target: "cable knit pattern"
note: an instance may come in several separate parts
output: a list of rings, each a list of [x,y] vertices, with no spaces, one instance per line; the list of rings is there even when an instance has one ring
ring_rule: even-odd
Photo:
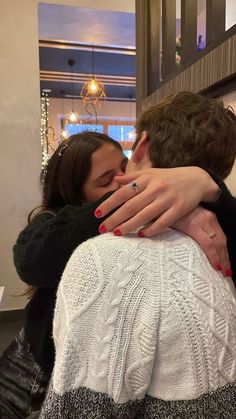
[[[73,405],[76,399],[77,413],[74,417],[89,418],[131,417],[191,418],[183,413],[183,406],[198,404],[205,400],[209,409],[208,416],[191,416],[198,418],[216,417],[223,405],[224,417],[231,418],[232,410],[216,399],[227,400],[227,396],[236,401],[235,382],[236,376],[236,304],[234,288],[232,282],[213,270],[199,246],[189,238],[179,233],[168,231],[154,239],[138,239],[134,237],[115,237],[109,234],[89,240],[75,250],[65,270],[58,291],[54,322],[54,337],[56,349],[56,360],[51,385],[42,413],[41,418],[71,417],[63,411],[69,397]],[[122,406],[125,413],[132,403],[140,407],[152,399],[167,407],[174,402],[182,414],[175,416],[137,416],[137,410],[134,416],[111,416],[102,414],[101,399],[108,400],[113,407]],[[97,399],[97,416],[82,414],[80,397]],[[214,405],[215,416],[210,416]],[[214,403],[209,402],[214,394]],[[74,405],[71,412],[76,410]]]

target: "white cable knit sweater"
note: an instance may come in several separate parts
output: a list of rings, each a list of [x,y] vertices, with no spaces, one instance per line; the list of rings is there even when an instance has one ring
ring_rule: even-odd
[[[41,416],[43,418],[153,418],[234,418],[236,410],[236,303],[233,283],[213,270],[199,246],[188,237],[170,230],[151,240],[132,237],[115,237],[110,233],[90,240],[78,247],[73,254],[64,272],[58,291],[54,322],[54,337],[56,349],[56,359],[51,386]]]

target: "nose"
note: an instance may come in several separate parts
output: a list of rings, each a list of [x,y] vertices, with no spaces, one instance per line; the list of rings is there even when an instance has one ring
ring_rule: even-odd
[[[123,176],[125,172],[121,169],[120,168],[115,172],[115,176]],[[122,186],[121,185],[113,179],[113,184],[112,182],[114,189],[118,190],[116,189],[118,189]]]
[[[121,185],[113,179],[111,186],[111,190],[115,190],[119,189]]]

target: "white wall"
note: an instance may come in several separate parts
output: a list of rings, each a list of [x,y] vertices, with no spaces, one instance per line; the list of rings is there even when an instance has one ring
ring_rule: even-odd
[[[235,90],[230,93],[222,97],[221,98],[221,99],[225,105],[231,106],[233,109],[236,115],[236,90]]]
[[[135,0],[118,0],[120,1],[114,0],[42,0],[44,1],[39,1],[39,3],[44,3],[57,4],[70,6],[74,6],[84,8],[90,8],[108,10],[134,13],[135,11]]]
[[[226,0],[226,16],[225,29],[227,30],[231,27],[236,24],[236,1],[234,0]]]
[[[236,162],[228,178],[226,179],[226,183],[229,188],[235,197],[236,195]],[[227,105],[231,106],[234,110],[234,111],[236,115],[236,90],[222,97],[221,100],[225,103],[223,104]]]
[[[12,247],[19,232],[26,223],[27,214],[40,201],[40,193],[38,179],[41,166],[40,139],[40,98],[39,75],[38,40],[38,0],[0,0],[0,83],[1,87],[0,96],[1,156],[0,169],[0,194],[1,198],[0,211],[0,285],[5,287],[1,309],[17,309],[23,307],[26,301],[25,297],[16,297],[11,295],[24,291],[25,285],[18,278],[12,260]],[[76,6],[97,8],[130,12],[134,10],[134,1],[116,0],[103,1],[99,0],[85,0],[55,1],[51,0],[47,2]]]
[[[0,194],[1,198],[0,217],[0,284],[6,287],[3,297],[3,304],[1,308],[6,309],[20,308],[24,305],[25,299],[21,297],[14,297],[11,295],[21,292],[25,287],[18,279],[12,260],[12,247],[20,230],[26,223],[26,217],[30,209],[39,202],[38,176],[41,163],[39,134],[40,124],[38,39],[37,26],[37,2],[29,0],[13,1],[9,0],[5,1],[0,1],[0,48],[1,52],[0,75],[1,85],[0,104],[1,148],[0,181]]]

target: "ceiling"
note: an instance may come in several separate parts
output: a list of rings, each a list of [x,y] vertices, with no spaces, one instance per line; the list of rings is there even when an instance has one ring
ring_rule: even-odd
[[[39,45],[40,67],[40,80],[41,90],[51,90],[49,97],[79,97],[83,83],[91,77],[92,71],[92,60],[94,63],[94,70],[96,77],[104,83],[108,100],[135,100],[135,17],[134,13],[117,12],[105,10],[89,9],[48,4],[39,4]],[[69,58],[75,60],[72,77],[71,68],[68,63]]]

